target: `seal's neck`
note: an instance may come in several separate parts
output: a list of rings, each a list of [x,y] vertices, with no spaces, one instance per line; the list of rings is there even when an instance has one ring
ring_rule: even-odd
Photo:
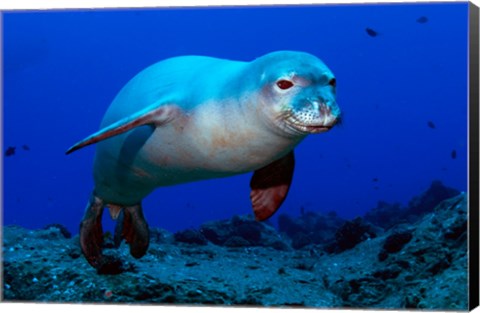
[[[255,131],[255,140],[258,139],[263,143],[263,149],[269,149],[280,157],[288,153],[306,137],[306,134],[295,133],[285,129],[286,125],[280,116],[276,116],[273,111],[267,109],[268,103],[262,103],[262,97],[258,97],[258,93],[250,93],[242,96],[238,107],[240,110],[239,115],[242,116],[241,122],[247,125]]]

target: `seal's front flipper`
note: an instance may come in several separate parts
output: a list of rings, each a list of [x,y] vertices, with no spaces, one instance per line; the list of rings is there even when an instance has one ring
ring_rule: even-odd
[[[126,241],[130,246],[130,254],[136,258],[140,258],[145,255],[149,245],[149,233],[148,226],[145,219],[143,215],[142,208],[140,204],[133,206],[124,208],[122,213],[117,224],[117,229],[114,231],[117,233],[121,226],[121,235]]]
[[[282,158],[260,169],[255,171],[250,183],[251,191],[250,196],[254,212],[256,219],[260,221],[265,220],[272,216],[281,205],[286,197],[292,180],[294,169],[294,153],[292,151]]]
[[[102,224],[101,223],[104,204],[102,200],[92,194],[92,195],[87,205],[85,213],[80,225],[80,243],[82,251],[87,260],[94,268],[98,268],[102,266],[103,262],[102,250],[103,236]]]
[[[159,126],[168,123],[174,118],[177,108],[171,105],[167,105],[163,102],[159,102],[147,107],[144,109],[134,114],[124,118],[106,127],[82,140],[78,142],[67,150],[66,155],[86,146],[120,134],[128,131],[136,127],[149,124],[154,124],[155,126]]]

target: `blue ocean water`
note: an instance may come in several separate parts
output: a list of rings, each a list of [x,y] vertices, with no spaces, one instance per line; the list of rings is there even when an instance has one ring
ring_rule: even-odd
[[[404,203],[428,188],[432,180],[439,179],[449,186],[465,191],[467,187],[467,3],[443,4],[329,5],[286,7],[107,10],[7,12],[3,14],[3,111],[4,124],[3,153],[4,185],[3,223],[39,228],[51,223],[62,223],[75,234],[93,186],[92,170],[94,145],[67,156],[65,150],[79,140],[96,131],[108,106],[122,86],[143,68],[168,57],[183,55],[204,55],[235,60],[249,61],[269,52],[279,50],[295,50],[308,52],[321,58],[336,75],[338,103],[343,112],[343,123],[329,132],[310,136],[295,149],[296,169],[290,192],[279,213],[298,215],[301,209],[322,212],[335,211],[344,218],[360,217],[380,200]],[[249,194],[250,174],[228,178],[204,181],[158,189],[143,201],[145,216],[150,225],[173,231],[197,226],[207,221],[228,218],[234,215],[251,213]],[[9,147],[16,147],[14,155],[5,154]]]

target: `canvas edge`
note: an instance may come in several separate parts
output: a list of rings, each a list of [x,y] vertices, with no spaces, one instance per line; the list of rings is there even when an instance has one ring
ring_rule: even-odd
[[[469,115],[469,207],[469,288],[469,310],[472,310],[479,305],[479,8],[471,2],[469,4]]]
[[[0,69],[1,67],[0,76],[0,137],[0,147],[2,147],[2,152],[4,146],[3,127],[4,123],[3,116],[3,112],[4,108],[3,103],[3,88],[4,74],[3,67],[4,69],[3,50],[3,41],[4,39],[3,34],[4,26],[3,22],[4,12],[0,11]],[[4,161],[3,157],[0,157],[0,247],[4,248],[3,247],[3,230],[4,200],[3,190],[4,182]],[[2,302],[4,293],[3,292],[3,249],[0,249],[0,302]]]
[[[468,129],[469,135],[469,180],[468,184],[469,218],[469,236],[468,249],[469,255],[468,259],[469,263],[469,300],[468,309],[472,310],[479,306],[479,248],[480,244],[479,229],[479,158],[479,120],[480,116],[479,111],[479,8],[474,3],[470,2],[468,11],[469,35],[469,73],[468,77],[469,81],[469,115],[468,113],[469,125]],[[2,181],[0,192],[0,199],[3,203],[3,159],[0,157],[0,173]],[[0,30],[3,35],[3,14],[16,12],[0,8]],[[3,99],[3,75],[0,75],[0,99]],[[3,224],[3,210],[0,210],[0,226]],[[0,121],[3,125],[3,108],[0,109]],[[3,52],[3,38],[0,38],[0,52]],[[0,303],[3,299],[2,284],[0,287]],[[365,2],[360,4],[380,4],[384,2],[374,3]],[[2,128],[0,128],[0,140],[3,139]],[[338,4],[358,4],[358,1],[353,3],[335,3]],[[2,232],[0,227],[0,244],[2,241]],[[2,259],[2,252],[0,249],[0,259]],[[97,9],[111,9],[107,7]],[[123,8],[126,9],[136,9],[134,8]]]

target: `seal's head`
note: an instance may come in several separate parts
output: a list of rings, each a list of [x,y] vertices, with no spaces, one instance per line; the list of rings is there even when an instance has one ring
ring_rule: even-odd
[[[302,136],[312,133],[324,132],[332,128],[338,121],[340,117],[340,110],[336,102],[336,81],[334,75],[326,65],[316,57],[308,53],[289,51],[281,51],[268,54],[252,62],[258,70],[257,76],[260,80],[259,85],[263,87],[257,103],[262,115],[268,120],[270,125],[278,129],[283,133],[292,136]]]

